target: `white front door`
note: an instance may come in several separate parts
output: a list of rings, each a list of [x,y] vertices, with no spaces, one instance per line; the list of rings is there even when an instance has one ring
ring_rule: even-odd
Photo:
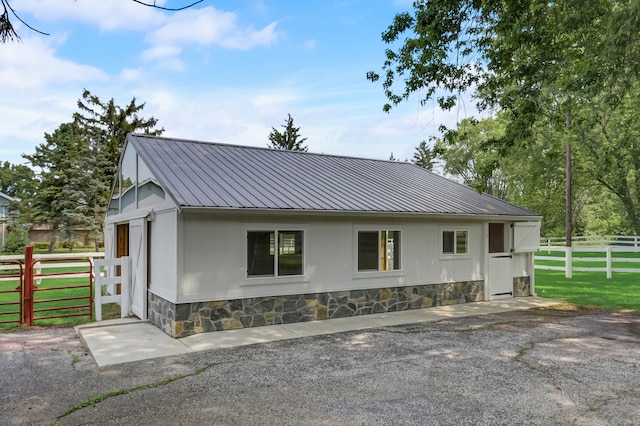
[[[145,228],[146,222],[144,218],[131,220],[129,223],[129,254],[131,261],[131,286],[130,290],[131,304],[131,309],[134,315],[142,319],[146,319],[147,317],[146,258],[146,243]]]
[[[487,273],[489,296],[489,300],[513,297],[513,277],[511,269],[511,263],[512,256],[509,249],[509,224],[503,223],[490,223],[488,235],[488,269]]]

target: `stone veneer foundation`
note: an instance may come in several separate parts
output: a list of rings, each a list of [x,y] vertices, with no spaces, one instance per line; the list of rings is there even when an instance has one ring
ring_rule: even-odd
[[[269,325],[302,322],[432,307],[437,306],[484,301],[484,281],[461,282],[386,288],[275,296],[242,299],[174,304],[148,291],[148,315],[150,322],[171,336],[177,338],[199,333]],[[514,278],[514,296],[528,296],[530,291],[529,277]]]

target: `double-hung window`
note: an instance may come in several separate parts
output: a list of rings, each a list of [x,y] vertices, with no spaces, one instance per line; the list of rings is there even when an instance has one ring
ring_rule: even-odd
[[[303,275],[304,255],[304,231],[300,230],[247,230],[247,277],[275,277],[282,276]]]
[[[357,233],[357,245],[358,271],[380,271],[399,270],[401,267],[401,242],[401,232],[397,230],[376,230],[372,231],[364,230],[359,230]]]
[[[442,230],[442,254],[467,254],[469,242],[468,231],[464,230]]]

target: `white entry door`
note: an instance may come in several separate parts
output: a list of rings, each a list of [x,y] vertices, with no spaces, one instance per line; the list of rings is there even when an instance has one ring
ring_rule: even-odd
[[[146,246],[145,226],[146,222],[144,218],[131,220],[129,223],[129,254],[131,261],[131,286],[130,290],[131,300],[131,309],[134,315],[142,319],[147,319],[147,313],[146,262]]]
[[[513,278],[511,268],[511,263],[512,256],[509,249],[509,224],[503,223],[489,223],[488,254],[488,269],[487,273],[489,294],[489,300],[513,297]]]

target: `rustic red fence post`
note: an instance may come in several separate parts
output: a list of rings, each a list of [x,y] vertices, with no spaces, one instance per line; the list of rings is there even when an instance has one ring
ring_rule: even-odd
[[[34,317],[33,306],[34,285],[33,274],[33,244],[25,246],[25,258],[24,293],[24,323],[28,326],[32,326]]]

